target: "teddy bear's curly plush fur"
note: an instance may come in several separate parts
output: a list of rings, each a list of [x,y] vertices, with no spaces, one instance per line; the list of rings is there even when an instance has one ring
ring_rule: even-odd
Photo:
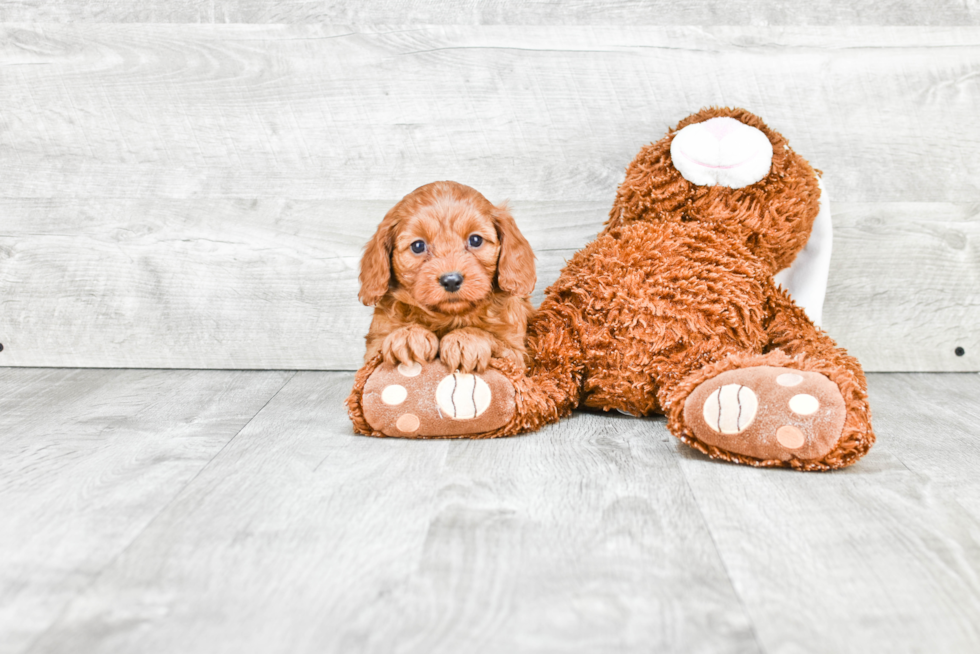
[[[715,458],[757,466],[785,466],[803,470],[826,470],[850,465],[866,453],[874,442],[863,372],[858,362],[815,326],[772,277],[788,265],[804,247],[820,205],[817,172],[758,117],[744,110],[711,108],[688,117],[662,139],[642,149],[629,166],[603,231],[568,262],[528,325],[527,344],[530,362],[526,376],[511,362],[494,360],[490,367],[510,379],[516,393],[496,425],[482,420],[482,431],[469,437],[497,437],[532,431],[566,416],[578,406],[620,410],[638,416],[665,413],[670,431],[687,444]],[[718,117],[730,117],[761,131],[773,145],[770,171],[758,182],[739,188],[697,185],[684,178],[671,161],[671,140],[682,127]],[[369,401],[364,389],[373,375],[382,381],[398,374],[374,360],[360,370],[347,405],[357,432],[375,435],[426,436],[425,425],[412,434],[384,424],[384,406]]]

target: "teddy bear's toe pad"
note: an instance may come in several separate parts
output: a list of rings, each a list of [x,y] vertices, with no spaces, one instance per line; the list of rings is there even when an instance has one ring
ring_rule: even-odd
[[[369,378],[364,388],[362,402],[364,418],[374,429],[388,436],[415,438],[465,436],[488,432],[503,426],[511,419],[515,411],[514,388],[510,381],[498,371],[490,369],[483,373],[471,374],[450,371],[444,364],[437,360],[430,363],[421,364],[381,365]]]
[[[727,371],[703,383],[694,390],[685,402],[684,419],[699,440],[706,444],[734,453],[765,460],[820,459],[835,447],[842,433],[845,415],[844,400],[837,386],[822,374],[770,366],[760,366]]]

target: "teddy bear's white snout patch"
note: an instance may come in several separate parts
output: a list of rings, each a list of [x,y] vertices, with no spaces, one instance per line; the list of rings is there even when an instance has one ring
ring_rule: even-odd
[[[741,188],[758,182],[769,173],[773,154],[772,144],[762,131],[729,117],[716,117],[703,122],[689,125],[677,132],[671,144],[671,155],[674,165],[684,178],[697,185],[713,186],[718,185],[733,188]]]

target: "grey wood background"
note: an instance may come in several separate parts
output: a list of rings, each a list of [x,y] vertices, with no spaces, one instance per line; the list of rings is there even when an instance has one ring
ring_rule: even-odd
[[[760,114],[825,174],[837,231],[824,326],[871,370],[980,370],[980,129],[976,118],[980,100],[980,10],[973,3],[878,3],[866,9],[840,3],[811,3],[798,12],[783,3],[758,3],[736,20],[730,3],[709,3],[699,19],[694,4],[668,4],[524,3],[215,3],[160,2],[23,2],[2,4],[0,38],[0,366],[352,369],[359,365],[370,312],[355,300],[359,251],[386,209],[411,188],[439,178],[472,184],[495,202],[508,198],[539,256],[538,300],[565,260],[599,231],[625,166],[638,149],[685,115],[707,104],[740,105]],[[732,26],[669,26],[694,21]]]
[[[11,22],[41,21],[64,22],[283,23],[317,22],[390,24],[409,23],[446,24],[635,25],[901,25],[980,25],[980,7],[968,0],[895,0],[843,2],[839,0],[810,0],[806,2],[787,2],[783,0],[759,0],[751,3],[722,0],[538,0],[531,2],[519,0],[367,0],[360,2],[340,0],[212,0],[201,2],[190,0],[141,0],[135,3],[124,0],[22,0],[0,4],[0,20]]]
[[[580,412],[533,435],[490,441],[411,441],[357,437],[337,404],[352,384],[352,373],[295,372],[6,369],[0,380],[0,654],[359,652],[655,652],[974,653],[980,641],[980,450],[976,446],[980,376],[972,374],[871,374],[868,381],[880,441],[866,458],[843,472],[811,475],[730,465],[707,459],[668,435],[664,421]]]

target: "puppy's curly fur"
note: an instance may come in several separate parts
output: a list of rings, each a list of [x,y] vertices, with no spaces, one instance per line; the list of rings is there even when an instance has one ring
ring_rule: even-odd
[[[368,335],[365,362],[380,354],[390,364],[432,361],[437,355],[451,369],[484,372],[491,357],[505,357],[525,365],[525,328],[533,310],[529,297],[536,281],[533,251],[505,205],[495,206],[475,189],[455,182],[443,181],[425,185],[409,193],[388,212],[365,249],[361,263],[359,300],[375,309]]]

